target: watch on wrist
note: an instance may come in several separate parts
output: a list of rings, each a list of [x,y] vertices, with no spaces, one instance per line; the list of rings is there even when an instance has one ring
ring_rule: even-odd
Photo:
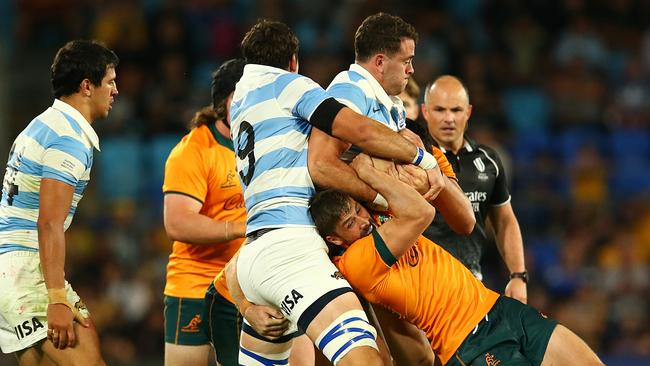
[[[510,279],[519,278],[525,283],[529,282],[528,281],[528,275],[527,271],[522,271],[524,272],[514,272],[510,273],[509,277]]]

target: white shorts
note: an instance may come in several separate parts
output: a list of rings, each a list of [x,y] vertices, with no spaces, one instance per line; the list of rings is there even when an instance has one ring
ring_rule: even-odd
[[[279,308],[290,321],[290,326],[285,334],[290,334],[298,329],[305,331],[310,322],[330,301],[344,293],[352,291],[350,286],[330,260],[327,253],[327,246],[315,228],[283,228],[273,230],[242,247],[237,264],[237,273],[242,291],[249,301]]]
[[[12,251],[0,255],[0,347],[4,353],[10,353],[22,350],[30,347],[47,336],[47,308],[49,301],[46,287],[40,265],[39,253],[27,251]],[[84,317],[88,317],[88,310],[66,280],[65,285],[68,301],[76,307]]]

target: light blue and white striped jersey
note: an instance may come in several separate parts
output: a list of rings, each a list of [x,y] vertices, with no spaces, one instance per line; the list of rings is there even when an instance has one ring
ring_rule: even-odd
[[[39,251],[37,225],[39,205],[39,192],[42,178],[49,178],[58,180],[74,186],[75,190],[70,210],[64,224],[64,229],[68,228],[90,177],[90,172],[93,160],[93,147],[99,149],[98,136],[79,111],[66,103],[56,99],[51,107],[35,118],[17,137],[11,149],[3,182],[2,194],[0,202],[0,254],[16,250]]]
[[[277,68],[253,64],[245,65],[243,76],[236,86],[231,107],[231,133],[237,157],[237,166],[244,191],[244,197],[248,213],[247,233],[264,228],[291,227],[313,227],[314,224],[308,211],[308,203],[315,191],[307,166],[307,154],[308,138],[312,128],[308,121],[312,114],[321,103],[330,96],[317,83],[306,77]]]
[[[352,64],[347,71],[340,72],[333,80],[328,87],[327,92],[336,99],[356,112],[382,123],[394,131],[398,132],[406,127],[406,112],[401,99],[395,96],[389,96],[376,79],[364,68],[357,64]],[[342,155],[341,160],[350,161],[361,151],[357,146],[352,146],[349,150]]]

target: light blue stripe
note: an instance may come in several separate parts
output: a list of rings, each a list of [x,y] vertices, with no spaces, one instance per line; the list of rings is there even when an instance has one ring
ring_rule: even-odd
[[[328,93],[335,98],[340,99],[344,99],[349,101],[353,103],[362,113],[368,111],[370,102],[364,92],[355,84],[346,82],[344,83],[339,83],[332,85],[328,88]]]
[[[288,365],[288,359],[276,360],[269,359],[262,356],[256,354],[242,347],[240,347],[240,352],[254,359],[260,363],[265,366],[275,366]]]
[[[259,203],[271,199],[280,197],[295,198],[300,198],[305,199],[305,204],[307,207],[309,199],[315,194],[315,189],[312,187],[289,186],[285,187],[276,188],[259,193],[246,198],[246,207],[250,212],[250,208],[254,208]]]
[[[81,136],[82,132],[82,131],[80,126],[76,120],[71,116],[62,111],[59,110],[59,112],[63,114],[66,119],[69,123],[74,132]]]
[[[0,245],[0,254],[2,254],[15,251],[23,251],[38,252],[38,248],[29,247],[21,245],[15,244],[2,244],[4,245]]]
[[[269,209],[254,213],[248,218],[247,225],[247,234],[259,229],[274,227],[280,227],[288,225],[295,225],[313,227],[314,224],[308,211],[308,207],[306,206],[283,205],[275,208]]]
[[[11,206],[16,208],[23,209],[39,209],[39,200],[40,200],[38,192],[19,192],[13,195],[13,201]],[[6,204],[5,200],[3,198],[3,204]]]
[[[45,149],[51,148],[62,151],[76,158],[87,166],[89,163],[92,150],[84,145],[81,141],[75,139],[69,136],[60,136],[53,130],[43,122],[40,120],[36,119],[25,129],[25,134],[33,139]]]
[[[288,148],[279,148],[281,149],[271,151],[257,159],[254,166],[254,173],[250,184],[254,185],[256,179],[263,173],[274,169],[287,168],[305,168],[305,174],[309,174],[307,168],[307,147],[300,151],[296,151]]]
[[[285,74],[281,74],[273,81],[261,87],[250,91],[240,100],[231,104],[231,119],[236,120],[239,115],[250,108],[258,105],[258,104],[271,99],[277,98],[288,84],[297,79],[304,76],[294,73],[287,73]]]
[[[77,182],[76,178],[71,175],[71,174],[47,167],[43,167],[42,178],[54,179],[76,187]]]
[[[20,218],[14,217],[0,217],[0,232],[6,231],[23,230],[35,230],[37,229],[35,221],[28,220]]]
[[[347,71],[349,79],[353,82],[357,83],[362,80],[366,80],[366,78],[362,75],[355,71]]]
[[[269,137],[273,137],[281,135],[285,135],[291,132],[297,131],[307,137],[311,131],[312,126],[307,121],[294,117],[278,117],[276,118],[271,118],[257,123],[253,126],[256,142],[258,142]]]
[[[20,172],[26,174],[34,176],[41,176],[43,168],[41,164],[33,160],[27,158],[23,156],[20,160],[20,165],[18,166],[16,159],[12,158],[8,165],[10,168]]]
[[[306,120],[311,117],[316,108],[326,99],[332,97],[322,89],[323,88],[318,87],[313,89],[312,89],[303,94],[296,104],[292,109],[292,114],[296,116],[300,116]]]

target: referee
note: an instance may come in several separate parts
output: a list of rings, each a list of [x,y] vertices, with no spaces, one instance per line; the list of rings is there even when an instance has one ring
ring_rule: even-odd
[[[469,268],[478,279],[482,279],[480,263],[483,247],[488,241],[485,229],[485,223],[488,217],[495,232],[498,249],[510,272],[510,279],[505,289],[505,295],[519,300],[523,303],[527,303],[527,273],[525,267],[522,237],[519,226],[511,205],[506,176],[500,159],[494,150],[486,146],[478,144],[464,136],[472,110],[467,90],[460,80],[452,76],[440,76],[425,91],[424,103],[422,110],[429,132],[439,147],[445,154],[456,172],[459,184],[472,204],[476,220],[475,228],[469,236],[461,236],[452,231],[441,216],[437,215],[423,235],[442,246]]]

